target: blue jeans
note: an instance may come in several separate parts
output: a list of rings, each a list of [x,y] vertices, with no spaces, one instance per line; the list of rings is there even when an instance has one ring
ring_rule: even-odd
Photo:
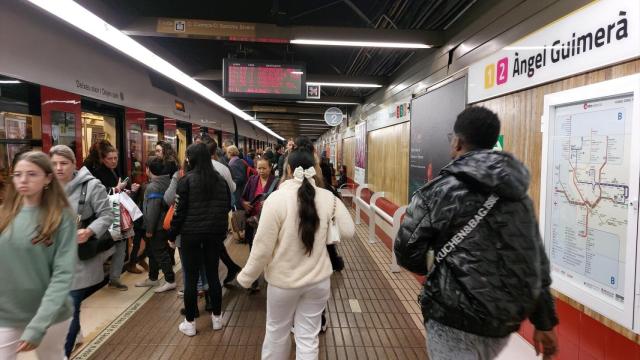
[[[82,301],[87,298],[101,288],[104,284],[104,282],[85,288],[70,291],[70,295],[74,307],[73,316],[69,328],[65,344],[65,354],[68,358],[70,356],[75,344],[77,336],[80,332],[81,328],[80,323],[80,310]]]
[[[109,277],[110,282],[119,282],[125,260],[127,248],[127,239],[122,240],[115,242],[115,251],[112,256],[111,267]]]

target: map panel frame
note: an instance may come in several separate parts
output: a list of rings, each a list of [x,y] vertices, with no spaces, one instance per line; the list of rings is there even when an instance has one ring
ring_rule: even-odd
[[[636,74],[564,91],[545,95],[541,130],[543,134],[540,204],[540,229],[551,264],[553,281],[552,288],[636,333],[640,333],[640,294],[640,285],[636,274],[640,250],[638,246],[638,194],[640,186],[640,75]],[[595,114],[599,110],[610,110],[614,101],[624,109],[616,113],[619,121],[624,116],[622,127],[628,124],[623,135],[601,134],[606,131],[617,132],[614,122],[603,126],[604,121],[611,121],[611,111]],[[602,266],[605,257],[611,271],[614,262],[622,271],[611,277],[612,285],[603,283],[610,276],[599,268],[593,271],[592,262]],[[609,249],[601,243],[604,233],[597,225],[616,229],[622,234],[606,233]],[[590,121],[589,139],[585,139],[576,121]],[[562,226],[574,216],[567,208],[573,206],[575,214],[575,226]],[[618,160],[618,170],[623,169],[623,179],[615,177],[614,159]],[[595,198],[581,192],[585,188],[594,190]],[[596,248],[609,252],[607,256],[596,254]],[[587,266],[584,273],[579,273],[580,266]],[[566,178],[571,178],[571,183],[565,187]],[[558,220],[558,213],[568,215]],[[623,257],[615,259],[615,251]],[[598,116],[605,116],[598,125]],[[606,169],[613,173],[607,178]],[[628,161],[628,168],[622,165]],[[607,202],[599,202],[604,197]]]

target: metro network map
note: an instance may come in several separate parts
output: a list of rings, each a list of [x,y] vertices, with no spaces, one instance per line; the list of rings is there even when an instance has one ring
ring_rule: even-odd
[[[551,212],[551,239],[550,260],[555,271],[592,291],[612,300],[621,306],[624,302],[625,258],[629,210],[630,147],[632,96],[627,95],[590,102],[560,106],[556,108],[552,144],[553,155],[550,202],[546,206]]]

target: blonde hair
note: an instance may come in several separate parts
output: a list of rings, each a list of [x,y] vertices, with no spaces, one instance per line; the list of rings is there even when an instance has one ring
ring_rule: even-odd
[[[234,145],[231,145],[226,148],[227,155],[228,154],[231,156],[239,156],[239,152],[238,148]]]
[[[64,157],[71,161],[71,162],[75,164],[76,162],[76,158],[74,153],[72,149],[65,145],[54,145],[49,151],[49,156],[52,157],[55,155]]]
[[[65,211],[69,211],[70,207],[65,192],[54,175],[53,177],[53,167],[49,157],[45,153],[38,151],[30,151],[20,155],[16,161],[16,164],[21,161],[27,161],[39,167],[44,171],[46,175],[51,177],[51,181],[45,190],[43,190],[41,202],[39,206],[41,213],[39,233],[31,242],[35,245],[43,242],[47,247],[53,244],[53,236],[60,225]],[[3,205],[0,208],[0,233],[4,232],[9,226],[21,210],[23,205],[23,196],[16,191],[13,181],[8,181],[6,187]]]

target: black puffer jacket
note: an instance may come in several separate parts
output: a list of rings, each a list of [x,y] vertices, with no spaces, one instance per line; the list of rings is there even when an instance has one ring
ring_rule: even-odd
[[[485,217],[430,274],[422,292],[422,309],[425,320],[431,319],[450,327],[486,337],[504,337],[518,329],[522,321],[528,317],[539,330],[551,330],[558,322],[549,288],[551,282],[549,264],[541,239],[531,200],[528,196],[529,172],[523,164],[507,153],[494,151],[478,151],[468,153],[449,164],[441,171],[440,176],[417,191],[414,195],[395,242],[394,249],[399,264],[411,271],[420,274],[427,274],[426,256],[430,248],[436,253],[475,216],[490,194],[496,194],[500,199]]]
[[[175,239],[177,235],[184,234],[200,234],[217,235],[226,234],[228,227],[228,214],[230,210],[230,196],[229,189],[225,180],[219,173],[214,171],[216,177],[216,191],[212,194],[206,194],[208,187],[201,183],[200,179],[194,172],[189,172],[178,181],[175,202],[175,210],[171,224],[171,228],[169,234],[169,239]]]

